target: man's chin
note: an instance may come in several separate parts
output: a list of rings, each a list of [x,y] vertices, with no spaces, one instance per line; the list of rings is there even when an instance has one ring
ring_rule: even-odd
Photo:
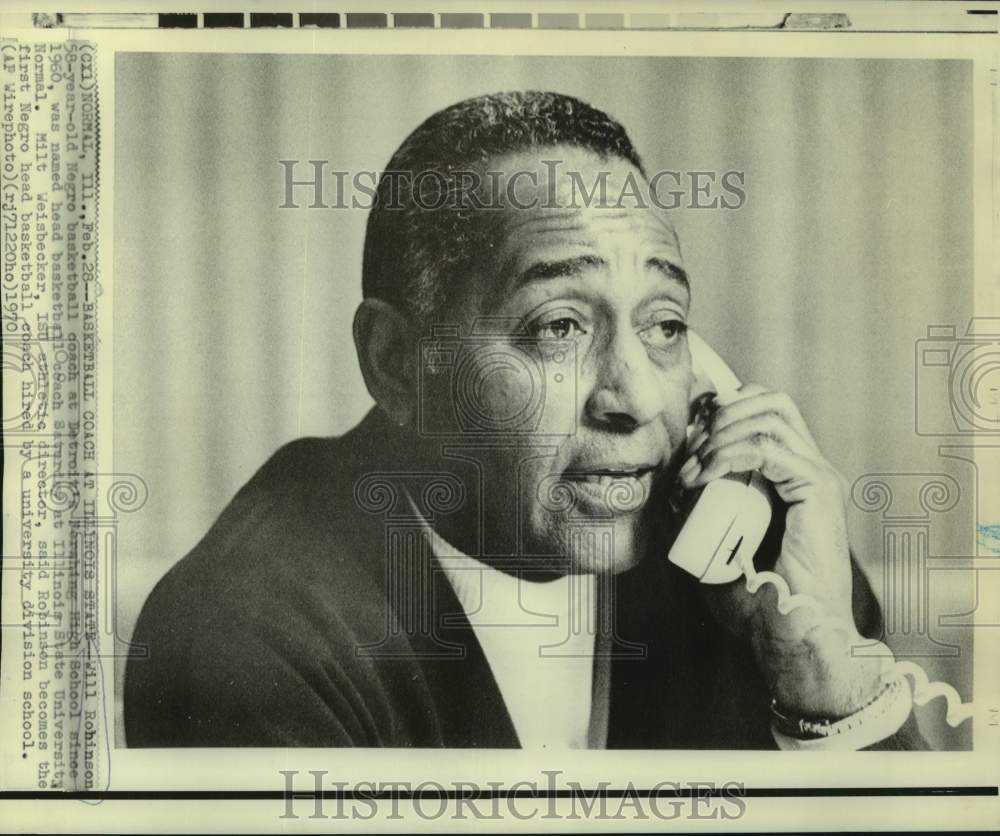
[[[642,526],[640,515],[628,514],[604,519],[587,518],[570,520],[560,519],[548,528],[542,538],[546,544],[535,553],[546,553],[554,555],[553,569],[557,564],[561,574],[616,574],[631,569],[640,562],[646,552],[649,539]]]

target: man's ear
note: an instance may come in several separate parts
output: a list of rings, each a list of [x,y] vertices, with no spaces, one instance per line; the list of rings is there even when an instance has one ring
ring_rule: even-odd
[[[381,409],[398,425],[405,426],[412,422],[416,409],[416,347],[412,340],[412,327],[409,319],[388,302],[373,298],[365,298],[357,310],[353,324],[353,335],[366,387]]]

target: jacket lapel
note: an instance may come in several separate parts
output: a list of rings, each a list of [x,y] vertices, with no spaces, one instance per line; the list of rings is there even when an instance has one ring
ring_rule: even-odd
[[[409,503],[407,492],[419,491],[424,483],[439,476],[433,473],[423,474],[408,470],[406,452],[393,448],[384,417],[374,409],[351,435],[354,501],[364,503],[367,487],[377,487],[381,513],[358,532],[368,543],[363,550],[373,558],[367,563],[376,576],[372,581],[385,585],[388,604],[399,631],[408,643],[411,655],[419,663],[436,710],[441,745],[447,747],[518,748],[519,740],[494,676],[473,629]]]

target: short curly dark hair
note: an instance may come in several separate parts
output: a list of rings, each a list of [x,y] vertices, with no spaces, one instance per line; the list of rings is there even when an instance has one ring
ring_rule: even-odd
[[[427,195],[426,184],[452,190],[456,172],[483,170],[494,157],[538,148],[566,145],[593,151],[600,159],[622,158],[643,172],[642,162],[623,126],[604,112],[576,98],[554,92],[518,91],[485,95],[463,100],[432,115],[410,134],[395,153],[380,178],[367,224],[362,269],[363,296],[383,299],[422,323],[446,309],[446,302],[456,298],[456,283],[475,269],[490,231],[489,212],[459,207],[447,201],[436,211],[425,207],[435,205],[434,195]],[[433,172],[441,176],[420,179],[419,172]],[[418,199],[414,201],[414,182],[418,182]]]

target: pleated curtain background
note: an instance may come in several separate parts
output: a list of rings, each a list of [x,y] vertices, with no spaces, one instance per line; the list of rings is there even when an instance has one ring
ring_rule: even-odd
[[[380,170],[407,133],[431,113],[464,97],[506,89],[552,89],[580,97],[616,116],[628,130],[650,171],[745,171],[746,203],[739,211],[681,208],[673,212],[693,286],[693,324],[742,377],[786,390],[797,400],[821,447],[851,482],[869,472],[950,473],[964,486],[960,504],[934,521],[931,554],[972,554],[972,468],[937,455],[937,441],[914,434],[914,346],[932,324],[964,325],[972,313],[971,67],[963,61],[767,59],[206,55],[120,54],[116,78],[114,341],[114,468],[142,475],[151,489],[147,506],[120,524],[118,572],[119,634],[128,638],[142,601],[156,580],[198,541],[236,491],[280,444],[299,436],[340,434],[360,419],[371,405],[357,365],[349,326],[358,300],[365,210],[281,208],[284,184],[280,160],[326,160],[331,170]],[[880,515],[851,508],[853,546],[880,591],[883,545]],[[931,614],[963,612],[974,606],[972,577],[950,571],[931,577]],[[962,647],[963,658],[921,660],[971,696],[970,643],[965,630],[933,626],[939,638]],[[969,732],[945,730],[941,707],[925,709],[925,728],[940,746],[966,746]]]

